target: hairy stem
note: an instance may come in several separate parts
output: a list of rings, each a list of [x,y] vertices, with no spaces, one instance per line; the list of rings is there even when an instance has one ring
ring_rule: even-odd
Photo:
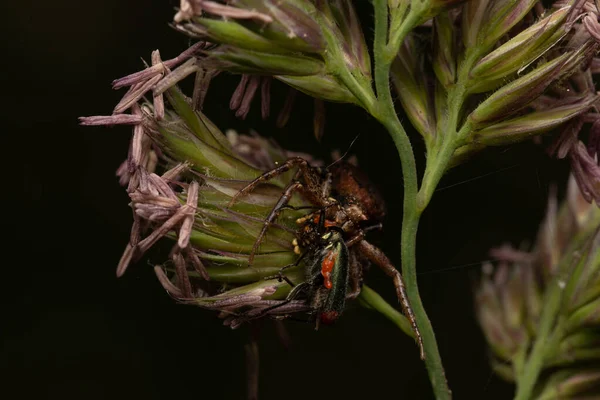
[[[425,356],[425,362],[436,399],[451,399],[433,329],[422,303],[419,293],[416,274],[416,238],[420,214],[417,201],[418,189],[416,163],[410,141],[397,116],[393,103],[390,89],[389,74],[391,64],[398,49],[388,45],[388,9],[386,0],[374,0],[375,14],[375,41],[374,45],[375,67],[375,80],[378,104],[377,112],[375,116],[386,128],[392,137],[400,157],[404,184],[404,197],[401,248],[402,266],[402,273],[405,281],[408,296],[415,315],[416,322],[422,337]],[[395,37],[397,42],[401,43],[406,34],[411,30],[418,19],[416,15],[409,14]]]
[[[358,296],[358,300],[367,307],[377,311],[383,315],[401,329],[404,333],[413,338],[415,337],[415,334],[408,319],[395,308],[388,303],[375,291],[366,285],[363,285],[360,295]]]
[[[425,171],[421,187],[418,195],[417,206],[420,213],[424,211],[428,205],[432,197],[435,190],[447,168],[456,148],[451,141],[445,141],[437,152],[432,152],[428,154]]]
[[[418,207],[421,212],[427,207],[432,197],[434,192],[449,164],[456,149],[462,145],[464,140],[471,132],[471,124],[467,121],[459,130],[459,123],[464,102],[468,94],[466,87],[470,70],[474,64],[481,56],[477,51],[468,51],[465,58],[459,66],[457,81],[449,91],[447,98],[448,113],[446,123],[437,127],[437,137],[439,139],[428,151],[427,163],[421,187],[418,196]]]

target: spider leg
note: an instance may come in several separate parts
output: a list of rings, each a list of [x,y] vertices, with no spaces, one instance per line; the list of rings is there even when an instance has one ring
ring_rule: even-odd
[[[360,230],[353,236],[345,242],[347,247],[350,247],[355,245],[362,240],[363,240],[366,235],[367,232],[374,230],[378,230],[382,229],[382,225],[381,223],[377,223],[369,226]]]
[[[345,242],[347,247],[349,248],[355,245],[364,239],[365,235],[364,231],[359,231],[356,235],[350,238],[350,239]]]
[[[297,206],[285,205],[285,206],[281,208],[285,209],[296,210],[296,211],[301,210],[319,210],[323,207],[317,206]]]
[[[425,355],[423,347],[422,338],[415,319],[414,313],[410,304],[402,276],[387,257],[382,251],[365,240],[360,240],[357,244],[360,251],[372,262],[377,265],[389,276],[393,279],[397,292],[397,296],[401,303],[402,308],[405,315],[409,319],[416,337],[417,342],[420,352],[420,356],[423,361],[425,359]]]
[[[279,215],[290,200],[294,192],[302,188],[302,184],[297,181],[293,181],[286,187],[282,195],[265,220],[264,220],[262,229],[257,237],[250,254],[248,260],[248,266],[251,267],[256,253],[261,243],[265,236],[268,229],[273,222]]]
[[[361,293],[363,277],[363,270],[358,259],[355,251],[350,251],[349,256],[349,289],[346,295],[347,300],[355,299]]]
[[[300,157],[294,157],[289,159],[284,163],[277,167],[260,175],[239,191],[233,196],[228,205],[230,207],[240,198],[254,190],[259,184],[270,180],[284,173],[297,166],[301,167],[295,177],[296,180],[301,174],[307,174],[309,166],[307,161]]]

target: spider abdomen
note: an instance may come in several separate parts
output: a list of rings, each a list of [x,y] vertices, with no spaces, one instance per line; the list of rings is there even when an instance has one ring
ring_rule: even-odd
[[[385,203],[381,194],[377,188],[370,182],[368,178],[360,169],[353,165],[348,163],[341,162],[330,167],[330,171],[332,175],[332,187],[334,197],[342,204],[346,207],[354,205],[359,208],[363,215],[362,219],[372,221],[380,221],[385,216],[386,212]]]

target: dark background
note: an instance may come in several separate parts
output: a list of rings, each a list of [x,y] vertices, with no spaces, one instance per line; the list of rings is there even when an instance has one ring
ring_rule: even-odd
[[[115,279],[115,268],[129,234],[131,216],[126,193],[118,184],[114,172],[127,153],[130,128],[85,128],[78,126],[77,116],[109,114],[122,94],[109,88],[112,80],[140,69],[152,50],[160,48],[164,60],[175,56],[189,44],[169,27],[175,1],[109,0],[93,2],[63,1],[23,1],[1,12],[4,17],[2,147],[4,159],[3,210],[5,232],[3,268],[0,393],[8,398],[119,399],[131,398],[164,399],[179,398],[240,399],[245,397],[244,345],[248,342],[248,330],[229,331],[212,312],[175,304],[160,286],[146,260],[132,267],[122,279]],[[488,366],[486,347],[473,315],[472,284],[490,247],[507,242],[517,244],[533,238],[543,214],[550,183],[564,183],[566,164],[550,160],[541,148],[529,143],[487,151],[445,176],[420,226],[418,258],[420,291],[436,332],[450,384],[456,399],[508,399],[513,389],[492,375]],[[426,373],[413,343],[381,316],[353,306],[334,327],[315,332],[310,324],[287,322],[293,346],[287,350],[279,343],[271,322],[261,326],[260,399],[391,398],[426,399],[431,397]],[[399,260],[398,244],[402,189],[400,167],[392,142],[382,128],[359,109],[343,105],[328,105],[326,134],[320,145],[312,137],[312,101],[301,98],[286,129],[275,130],[274,119],[262,122],[256,105],[245,122],[235,119],[227,104],[238,78],[224,76],[212,85],[204,111],[223,129],[232,127],[246,133],[251,127],[290,148],[326,156],[333,148],[345,151],[357,134],[361,134],[351,151],[384,193],[390,210],[383,234],[374,238],[397,264]],[[370,275],[368,283],[394,302],[393,285],[375,269]],[[423,161],[420,139],[415,137],[417,157]],[[360,10],[368,21],[369,6]]]

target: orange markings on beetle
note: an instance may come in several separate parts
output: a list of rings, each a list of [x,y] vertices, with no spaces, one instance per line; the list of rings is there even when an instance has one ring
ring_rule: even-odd
[[[324,258],[321,265],[321,273],[324,278],[324,286],[328,289],[332,289],[331,273],[334,267],[336,260],[336,254],[332,249]]]

